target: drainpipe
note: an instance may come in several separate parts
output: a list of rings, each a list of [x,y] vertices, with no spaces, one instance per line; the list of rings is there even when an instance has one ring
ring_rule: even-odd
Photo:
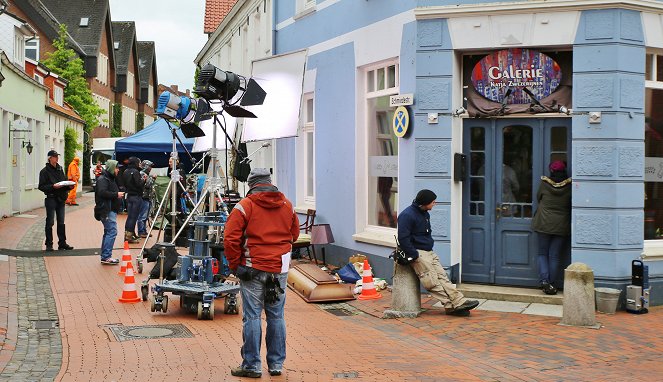
[[[271,1],[271,6],[273,15],[272,16],[272,44],[271,51],[273,57],[277,54],[276,49],[276,42],[277,26],[276,19],[277,21],[276,12],[276,3],[275,1]],[[266,4],[267,0],[264,0],[264,9],[266,8]]]

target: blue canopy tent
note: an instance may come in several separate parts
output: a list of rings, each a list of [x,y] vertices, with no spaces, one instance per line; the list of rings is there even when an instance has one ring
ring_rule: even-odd
[[[172,150],[172,133],[166,120],[160,118],[137,133],[133,135],[115,142],[115,156],[118,161],[121,161],[132,156],[136,156],[142,160],[151,160],[155,165],[155,167],[167,167],[169,158]],[[192,166],[191,160],[180,142],[176,140],[176,145],[180,162],[183,170],[188,172]],[[185,138],[179,128],[175,131],[186,148],[191,153],[195,138]],[[203,152],[192,154],[196,160],[202,159]],[[176,126],[171,121],[170,126]]]

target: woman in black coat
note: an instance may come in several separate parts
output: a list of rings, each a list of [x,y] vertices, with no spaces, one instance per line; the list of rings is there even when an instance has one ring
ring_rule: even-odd
[[[558,292],[554,284],[557,278],[559,270],[561,253],[567,240],[571,233],[571,178],[568,177],[565,163],[561,161],[554,161],[549,165],[550,177],[542,176],[537,196],[538,206],[532,222],[532,229],[537,232],[538,240],[538,260],[540,285],[545,294],[553,295]]]

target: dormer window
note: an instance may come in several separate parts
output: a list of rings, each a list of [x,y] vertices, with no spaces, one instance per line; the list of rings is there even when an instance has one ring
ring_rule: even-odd
[[[80,19],[80,23],[79,26],[82,27],[87,27],[89,24],[89,18],[87,17],[83,17]]]
[[[117,50],[119,49],[120,43],[121,42],[114,42],[114,49]]]

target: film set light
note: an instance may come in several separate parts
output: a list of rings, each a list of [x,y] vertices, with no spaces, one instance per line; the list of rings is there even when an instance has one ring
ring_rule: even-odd
[[[199,101],[186,96],[180,96],[164,91],[159,97],[157,103],[157,107],[155,111],[157,115],[165,119],[176,119],[181,121],[180,128],[184,136],[188,138],[192,138],[204,136],[204,132],[194,123],[200,121],[203,115],[197,112]]]
[[[266,93],[255,80],[243,77],[231,72],[224,71],[211,64],[207,64],[200,70],[197,83],[194,92],[201,97],[209,101],[216,100],[223,101],[223,110],[233,117],[242,118],[256,118],[255,114],[248,110],[236,105],[237,99],[233,100],[236,95],[241,91],[239,96],[240,106],[249,106],[262,105],[266,97]]]

